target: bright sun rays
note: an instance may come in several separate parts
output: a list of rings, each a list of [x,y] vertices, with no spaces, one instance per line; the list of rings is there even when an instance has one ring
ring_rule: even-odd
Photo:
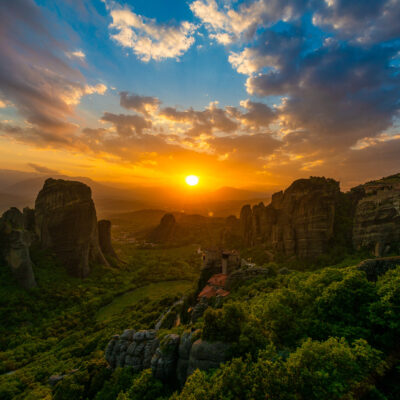
[[[199,180],[200,179],[196,176],[194,175],[190,175],[185,178],[186,183],[190,186],[194,186],[198,184]]]

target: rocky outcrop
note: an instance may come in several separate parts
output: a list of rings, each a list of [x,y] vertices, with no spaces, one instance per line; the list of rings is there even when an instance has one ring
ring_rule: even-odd
[[[275,193],[272,197],[271,203],[267,206],[261,203],[251,208],[247,205],[242,208],[240,221],[243,240],[248,245],[254,245],[259,244],[270,250],[289,256],[297,256],[301,258],[313,258],[323,253],[327,248],[334,231],[335,203],[340,192],[339,183],[331,179],[312,177],[308,179],[300,179],[292,183],[290,187],[283,192]]]
[[[156,336],[156,330],[137,331],[130,329],[126,329],[122,335],[115,335],[108,344],[105,353],[106,360],[112,368],[128,366],[132,367],[135,372],[150,368],[152,358],[159,346],[159,342]]]
[[[34,275],[32,261],[31,261],[29,248],[32,240],[32,234],[26,229],[27,223],[25,216],[16,208],[11,208],[3,214],[3,215],[0,219],[0,249],[1,255],[7,264],[15,278],[21,286],[27,289],[35,287],[36,283]]]
[[[124,331],[122,335],[115,335],[108,344],[105,353],[106,360],[112,368],[130,366],[136,372],[146,369],[151,368],[154,376],[164,382],[177,383],[182,386],[189,375],[193,373],[195,369],[206,370],[217,367],[230,358],[230,344],[222,342],[209,342],[198,339],[200,332],[196,331],[185,332],[180,336],[176,334],[168,334],[159,341],[155,330],[139,331],[129,329]]]
[[[149,238],[150,241],[156,243],[164,243],[169,241],[173,239],[174,232],[176,227],[176,220],[173,214],[167,213],[162,217],[159,225],[150,233]]]
[[[387,271],[395,268],[400,265],[400,256],[395,257],[386,257],[382,258],[370,259],[365,260],[358,264],[357,269],[365,272],[368,280],[371,281],[377,281],[378,277],[384,275]]]
[[[373,254],[378,257],[400,252],[400,176],[396,181],[393,176],[381,180],[369,183],[357,189],[363,191],[363,197],[359,201],[356,208],[353,231],[353,244],[355,249],[367,249]]]
[[[44,185],[37,197],[35,204],[35,220],[36,232],[42,247],[51,250],[65,266],[70,274],[79,277],[86,277],[90,271],[90,264],[94,263],[106,265],[108,264],[100,248],[99,242],[97,220],[95,207],[91,195],[91,189],[86,185],[80,182],[50,179],[46,180]]]
[[[162,381],[167,382],[172,382],[176,380],[176,371],[178,359],[178,348],[180,340],[180,336],[176,334],[167,334],[162,340],[160,344],[152,358],[151,363],[151,367],[154,377]]]
[[[104,256],[109,257],[113,259],[118,259],[118,257],[113,248],[111,240],[111,221],[107,220],[102,220],[98,221],[98,226],[99,242],[100,248]]]
[[[204,370],[208,370],[214,368],[218,368],[220,364],[230,359],[229,351],[230,349],[230,344],[228,343],[218,341],[214,342],[203,341],[202,339],[197,339],[193,344],[191,348],[190,353],[188,367],[187,372],[187,376],[189,376],[197,369]]]

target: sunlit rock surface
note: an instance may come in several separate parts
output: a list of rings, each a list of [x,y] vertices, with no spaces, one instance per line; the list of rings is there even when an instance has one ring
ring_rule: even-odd
[[[297,256],[303,258],[311,258],[320,255],[327,249],[328,243],[333,235],[335,211],[335,203],[340,192],[339,183],[332,179],[320,178],[312,178],[308,179],[300,179],[292,183],[290,187],[283,192],[274,193],[270,204],[266,206],[262,203],[251,207],[247,205],[243,207],[241,213],[241,231],[244,242],[248,245],[262,244],[268,249],[289,256]]]
[[[353,244],[355,249],[367,249],[374,255],[378,257],[384,256],[391,253],[400,253],[400,177],[397,183],[393,176],[388,178],[366,184],[361,187],[364,193],[364,197],[360,199],[357,205],[354,221],[353,236]]]
[[[36,232],[43,247],[54,252],[59,260],[63,263],[71,275],[79,277],[86,277],[90,271],[90,264],[94,263],[106,265],[108,264],[100,248],[98,234],[98,227],[95,207],[91,195],[91,189],[83,183],[74,181],[56,180],[49,178],[45,183],[38,195],[35,204],[35,216]]]

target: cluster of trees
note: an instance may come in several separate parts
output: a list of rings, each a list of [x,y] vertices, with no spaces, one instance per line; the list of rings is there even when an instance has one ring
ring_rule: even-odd
[[[158,250],[131,250],[129,262],[120,269],[97,269],[88,280],[81,281],[68,277],[42,254],[35,254],[40,289],[29,292],[19,291],[10,281],[1,287],[0,296],[3,306],[0,312],[0,400],[37,399],[154,400],[208,400],[227,399],[332,400],[336,399],[393,400],[400,398],[400,267],[387,272],[375,282],[368,281],[364,272],[343,265],[304,272],[294,270],[289,274],[274,274],[265,279],[254,279],[237,286],[223,302],[212,302],[201,319],[196,324],[203,340],[229,342],[232,359],[215,370],[195,372],[182,388],[157,381],[148,369],[136,374],[129,368],[110,370],[104,360],[104,350],[110,336],[127,328],[146,329],[153,327],[156,319],[176,298],[176,293],[153,300],[144,299],[125,309],[111,321],[99,322],[95,315],[117,295],[149,282],[187,278],[195,282],[199,274],[198,260],[193,247]],[[56,373],[66,375],[53,389],[48,383],[49,376]],[[179,330],[192,327],[187,314]],[[186,309],[194,299],[193,295],[184,304]],[[4,375],[15,370],[14,374]]]

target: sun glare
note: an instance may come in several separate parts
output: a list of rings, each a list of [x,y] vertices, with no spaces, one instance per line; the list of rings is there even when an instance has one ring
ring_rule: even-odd
[[[198,184],[199,180],[200,179],[196,176],[194,175],[190,175],[185,178],[186,183],[190,186],[194,186]]]

